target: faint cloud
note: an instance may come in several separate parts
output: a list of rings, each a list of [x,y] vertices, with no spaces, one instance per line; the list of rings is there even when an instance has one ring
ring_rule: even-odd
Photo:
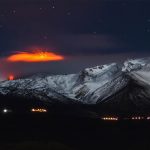
[[[75,35],[63,35],[59,37],[62,45],[60,46],[63,47],[64,47],[64,52],[69,53],[76,54],[74,55],[79,54],[84,52],[85,54],[92,53],[107,53],[113,51],[113,52],[119,49],[126,47],[125,43],[124,43],[120,40],[115,37],[110,35],[100,34],[77,34]]]

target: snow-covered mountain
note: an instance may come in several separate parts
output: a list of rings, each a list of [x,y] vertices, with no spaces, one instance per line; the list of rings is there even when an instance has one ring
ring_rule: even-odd
[[[87,68],[83,70],[77,74],[61,75],[35,75],[31,77],[24,79],[19,79],[11,81],[0,81],[0,95],[8,95],[23,96],[27,98],[31,98],[33,97],[41,100],[53,102],[51,101],[59,101],[64,103],[73,102],[80,102],[84,104],[90,104],[105,103],[115,101],[113,98],[115,95],[115,100],[118,94],[119,96],[119,103],[121,103],[121,99],[125,99],[129,100],[137,105],[141,105],[143,103],[150,104],[150,58],[140,59],[130,60],[126,61],[122,64],[113,63],[105,65],[98,66],[91,68]],[[125,88],[128,92],[122,92]],[[124,93],[122,96],[120,92]],[[130,84],[130,90],[128,90]]]

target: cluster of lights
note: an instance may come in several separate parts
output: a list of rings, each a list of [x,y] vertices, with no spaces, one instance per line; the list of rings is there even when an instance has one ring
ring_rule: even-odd
[[[48,111],[45,109],[39,108],[37,109],[31,109],[31,112],[35,112],[46,113]],[[2,110],[2,113],[5,114],[12,112],[12,110],[8,109],[7,110],[6,108]]]
[[[135,117],[127,118],[125,119],[128,120],[150,120],[150,117],[143,116],[145,117],[141,116],[133,116]]]
[[[150,115],[149,117],[135,116],[134,117],[128,118],[121,118],[124,120],[150,120]],[[112,121],[118,121],[119,120],[118,117],[104,117],[100,119],[103,119],[101,120]]]
[[[143,117],[132,117],[132,120],[143,120],[145,118]]]
[[[116,121],[119,119],[116,117],[105,117],[101,119],[105,120]]]
[[[45,109],[31,109],[32,112],[38,112],[42,113],[43,112],[47,112],[47,110]]]

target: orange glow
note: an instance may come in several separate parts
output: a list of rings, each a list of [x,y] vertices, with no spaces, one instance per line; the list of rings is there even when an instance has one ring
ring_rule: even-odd
[[[14,80],[14,76],[12,75],[10,75],[9,78],[9,80]]]
[[[54,54],[56,53],[48,52],[19,52],[19,53],[12,55],[7,58],[8,61],[13,62],[40,62],[53,61],[57,61],[64,60],[64,57],[60,55]]]
[[[46,114],[47,110],[46,109],[42,109],[40,108],[34,109],[35,108],[31,109],[31,112],[35,112],[44,113],[45,112]]]
[[[100,119],[103,119],[101,120],[113,121],[118,121],[118,117],[105,117]]]

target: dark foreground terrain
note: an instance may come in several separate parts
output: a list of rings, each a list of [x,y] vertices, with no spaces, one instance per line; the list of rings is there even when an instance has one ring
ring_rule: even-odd
[[[67,117],[54,117],[46,114],[22,115],[7,115],[9,114],[0,116],[0,150],[81,150],[103,150],[108,149],[131,150],[143,150],[150,149],[150,121],[128,121],[106,122],[102,121],[99,119],[75,118]]]

